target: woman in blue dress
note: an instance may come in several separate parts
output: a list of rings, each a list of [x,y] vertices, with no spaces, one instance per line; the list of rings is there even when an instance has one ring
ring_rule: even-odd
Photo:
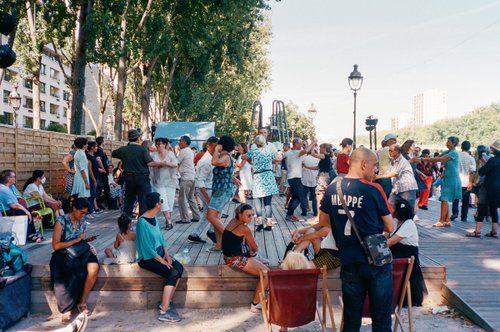
[[[255,140],[257,148],[250,151],[242,157],[243,160],[247,160],[251,162],[253,167],[253,185],[252,190],[255,204],[255,208],[257,217],[256,222],[258,232],[264,229],[267,231],[272,231],[272,196],[279,193],[272,166],[272,162],[277,158],[276,153],[266,147],[266,138],[262,135],[258,135]],[[265,219],[265,228],[264,225],[264,217]]]
[[[446,145],[448,150],[437,157],[431,158],[422,158],[421,161],[440,162],[444,163],[444,170],[442,179],[443,181],[440,199],[441,203],[440,220],[432,226],[434,227],[446,227],[451,226],[450,219],[449,203],[454,201],[456,199],[461,199],[462,195],[461,190],[461,184],[459,174],[459,155],[456,148],[459,142],[458,137],[452,136],[448,137]]]
[[[73,185],[71,195],[81,198],[90,198],[90,181],[88,167],[88,160],[84,149],[87,144],[87,139],[83,137],[78,137],[74,142],[75,147],[77,150],[74,156],[75,175],[74,176]]]

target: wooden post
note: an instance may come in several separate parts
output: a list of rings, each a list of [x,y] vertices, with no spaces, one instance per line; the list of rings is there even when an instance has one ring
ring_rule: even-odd
[[[16,176],[18,173],[18,129],[16,125],[14,129],[15,131],[14,135],[15,139],[15,143],[14,141],[15,147],[15,161],[14,159],[15,165],[15,170]]]

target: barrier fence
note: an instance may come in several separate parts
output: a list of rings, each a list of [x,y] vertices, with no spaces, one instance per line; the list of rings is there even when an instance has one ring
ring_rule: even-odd
[[[45,177],[48,179],[44,185],[45,190],[49,193],[57,195],[63,193],[66,176],[66,171],[62,163],[63,158],[70,150],[74,139],[79,136],[62,133],[22,128],[17,128],[7,125],[0,125],[0,171],[7,169],[11,169],[15,171],[17,175],[17,186],[20,191],[26,180],[30,178],[33,170],[38,169],[45,171]],[[111,151],[126,144],[126,142],[110,141],[105,141],[104,148],[109,158],[111,158]],[[84,136],[92,140],[96,139],[90,136]],[[117,160],[113,160],[113,163],[116,167]]]

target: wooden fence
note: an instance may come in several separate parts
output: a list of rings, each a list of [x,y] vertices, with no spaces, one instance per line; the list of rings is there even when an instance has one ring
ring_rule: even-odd
[[[66,175],[66,171],[62,165],[62,161],[65,155],[69,152],[74,140],[78,136],[61,133],[21,128],[16,128],[6,125],[0,125],[0,170],[11,169],[15,171],[17,175],[17,187],[21,190],[26,180],[31,177],[33,170],[37,169],[44,170],[47,181],[44,185],[45,190],[49,193],[56,194],[63,194]],[[125,145],[125,142],[113,142],[105,141],[104,148],[108,156],[111,157],[111,151],[121,146]]]

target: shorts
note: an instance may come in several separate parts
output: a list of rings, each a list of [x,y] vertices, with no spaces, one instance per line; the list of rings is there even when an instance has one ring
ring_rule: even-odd
[[[326,265],[328,271],[340,267],[340,260],[337,256],[337,251],[330,249],[319,249],[321,250],[317,253],[312,261],[317,268],[321,268]]]
[[[232,268],[237,268],[243,270],[245,267],[247,263],[249,258],[244,256],[231,256],[233,257],[224,256],[224,260],[226,264],[227,265]]]
[[[325,172],[320,172],[317,179],[317,184],[316,193],[322,193],[324,194],[327,188],[330,183],[330,177],[329,173]]]
[[[231,200],[233,194],[231,190],[212,190],[212,194],[208,207],[209,208],[218,212],[222,212],[227,203]]]

